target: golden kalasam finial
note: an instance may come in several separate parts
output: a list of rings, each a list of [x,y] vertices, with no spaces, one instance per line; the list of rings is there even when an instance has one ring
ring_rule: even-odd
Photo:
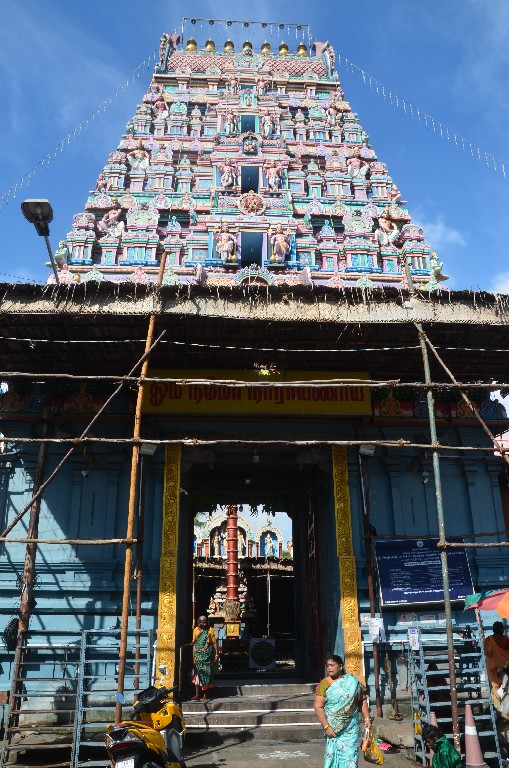
[[[307,48],[303,41],[301,42],[298,47],[297,52],[297,56],[303,58],[308,56]]]
[[[186,51],[189,52],[196,52],[197,50],[197,44],[194,38],[190,37],[188,41],[186,47]]]
[[[271,47],[269,42],[268,41],[264,41],[261,47],[261,51],[262,55],[269,55],[271,52]]]
[[[289,51],[288,46],[285,42],[282,42],[279,46],[279,54],[280,56],[284,56],[288,55]]]
[[[251,42],[250,41],[246,41],[243,43],[242,50],[244,52],[247,50],[252,50],[253,47]]]
[[[208,53],[212,53],[216,51],[214,40],[208,39],[205,44],[205,49]]]
[[[233,42],[229,39],[225,42],[224,47],[224,52],[227,53],[233,53],[234,51],[234,46]]]

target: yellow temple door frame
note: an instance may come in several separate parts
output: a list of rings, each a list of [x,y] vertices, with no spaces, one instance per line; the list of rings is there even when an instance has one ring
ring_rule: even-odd
[[[340,616],[344,641],[344,647],[345,665],[348,672],[364,682],[364,673],[362,661],[362,647],[359,614],[356,572],[356,563],[354,555],[350,499],[348,480],[348,470],[346,448],[339,446],[332,446],[332,454],[337,552],[339,564],[340,606]]]
[[[177,577],[181,450],[179,445],[167,445],[165,451],[164,484],[162,524],[162,538],[160,571],[156,664],[165,666],[167,671],[165,682],[172,685],[175,677],[176,644]],[[339,564],[340,613],[344,642],[346,669],[359,679],[364,680],[364,671],[362,667],[362,650],[357,591],[356,564],[354,554],[346,448],[339,446],[332,446],[332,454],[337,552]]]
[[[162,515],[162,535],[159,589],[158,624],[157,631],[156,666],[162,665],[166,667],[165,684],[174,685],[175,673],[176,646],[177,574],[179,525],[180,483],[181,450],[180,445],[167,445],[165,451],[163,506]]]

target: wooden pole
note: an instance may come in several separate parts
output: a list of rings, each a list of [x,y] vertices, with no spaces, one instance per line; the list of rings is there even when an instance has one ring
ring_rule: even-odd
[[[37,548],[37,543],[32,542],[27,543],[26,550],[22,586],[20,600],[18,630],[19,634],[28,631],[33,601],[33,592],[35,577],[35,567]],[[32,505],[30,513],[27,538],[34,539],[38,537],[41,496],[39,495]],[[42,479],[45,467],[47,454],[47,444],[43,443],[39,448],[36,471],[34,481],[34,491],[38,490],[42,483]]]
[[[438,448],[433,448],[432,457],[437,513],[437,522],[439,534],[439,542],[443,584],[448,656],[453,740],[456,751],[461,755],[461,748],[459,726],[458,699],[452,615],[449,570],[446,549],[442,546],[446,543],[445,522]],[[433,389],[426,342],[426,336],[420,323],[414,323],[418,332],[423,361],[425,380],[429,387],[427,394],[427,400],[431,442],[436,445],[438,439],[437,435]]]
[[[375,606],[375,602],[373,564],[373,549],[372,540],[370,536],[371,527],[369,511],[369,505],[367,489],[367,463],[365,458],[359,452],[359,457],[360,483],[363,508],[363,523],[365,543],[368,589],[370,608],[370,615],[373,619],[376,613]],[[383,714],[380,687],[380,670],[378,648],[378,642],[373,641],[373,667],[375,683],[375,689],[376,711],[377,717],[383,718]]]
[[[11,686],[11,698],[10,705],[12,709],[21,709],[21,698],[23,690],[23,684],[21,672],[24,647],[27,641],[27,636],[33,605],[33,595],[35,579],[35,568],[37,549],[37,542],[27,542],[19,607],[17,644],[12,671]],[[45,468],[47,455],[47,444],[43,444],[39,447],[33,490],[37,491],[41,484]],[[39,496],[31,506],[28,533],[28,537],[37,539],[38,532],[41,498]]]
[[[134,687],[136,691],[139,686],[139,675],[141,650],[140,646],[141,640],[140,629],[141,631],[141,612],[142,598],[143,576],[143,556],[144,534],[144,522],[145,500],[146,478],[145,458],[142,456],[140,463],[140,489],[138,503],[138,514],[137,537],[135,574],[136,582],[136,628],[135,665],[135,674]]]
[[[126,547],[124,569],[119,658],[117,692],[123,694],[125,678],[130,596],[131,574],[133,555],[133,540],[136,513],[137,478],[140,446],[141,424],[141,418],[144,393],[144,382],[148,369],[150,352],[153,345],[156,315],[151,313],[148,327],[142,366],[140,374],[134,420],[129,497],[126,539],[128,540]],[[167,256],[164,252],[159,267],[157,285],[161,286]],[[122,704],[117,699],[115,713],[115,724],[120,724],[122,717]]]

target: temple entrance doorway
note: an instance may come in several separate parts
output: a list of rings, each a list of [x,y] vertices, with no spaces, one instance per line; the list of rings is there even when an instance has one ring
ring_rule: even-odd
[[[193,552],[193,619],[205,615],[215,632],[221,657],[222,669],[226,672],[244,672],[262,669],[268,672],[295,671],[295,610],[292,521],[284,512],[269,512],[261,505],[254,508],[249,504],[237,504],[236,509],[236,529],[237,557],[232,578],[228,577],[231,567],[230,525],[232,506],[217,507],[213,514],[200,513],[194,518]],[[237,598],[240,610],[237,623],[228,621],[228,597],[229,581],[237,582]],[[259,646],[270,653],[269,646],[273,649],[273,659],[264,658],[262,666],[257,656],[257,641]]]
[[[206,615],[219,641],[222,668],[217,674],[236,678],[273,677],[316,678],[323,665],[324,642],[331,646],[335,637],[324,638],[320,596],[329,592],[325,569],[320,568],[320,548],[335,547],[335,539],[329,532],[334,523],[334,507],[329,450],[302,451],[291,445],[286,448],[265,446],[208,449],[188,448],[182,453],[182,477],[181,520],[187,531],[187,556],[178,559],[186,574],[186,600],[180,602],[179,614],[186,627],[186,641],[190,640],[191,630],[199,616]],[[229,613],[232,599],[239,606],[237,615]],[[252,651],[259,642],[259,653]]]

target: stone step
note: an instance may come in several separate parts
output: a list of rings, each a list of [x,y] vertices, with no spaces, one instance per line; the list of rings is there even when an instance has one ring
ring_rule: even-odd
[[[315,683],[289,683],[249,685],[239,682],[236,686],[237,694],[224,697],[224,685],[216,687],[211,701],[206,703],[184,701],[183,712],[186,723],[186,740],[192,745],[225,743],[230,740],[273,739],[297,743],[311,739],[321,738],[323,731],[317,719],[313,708]]]
[[[304,709],[284,709],[278,710],[258,709],[256,710],[229,710],[214,712],[190,713],[185,717],[186,727],[201,727],[212,728],[226,726],[231,727],[238,726],[238,727],[287,723],[314,725],[318,722],[314,710]]]
[[[224,698],[213,698],[205,704],[198,701],[189,701],[183,702],[182,708],[184,717],[193,715],[196,713],[203,713],[206,706],[208,712],[233,711],[275,711],[285,709],[307,710],[313,711],[314,697],[307,694],[303,694],[299,696],[283,696],[277,697],[264,695],[256,696],[239,696]]]
[[[317,683],[315,682],[289,682],[281,681],[253,683],[249,683],[239,680],[231,680],[229,681],[215,681],[215,689],[217,697],[241,696],[245,697],[260,696],[278,696],[282,695],[295,696],[309,694],[314,695]]]

